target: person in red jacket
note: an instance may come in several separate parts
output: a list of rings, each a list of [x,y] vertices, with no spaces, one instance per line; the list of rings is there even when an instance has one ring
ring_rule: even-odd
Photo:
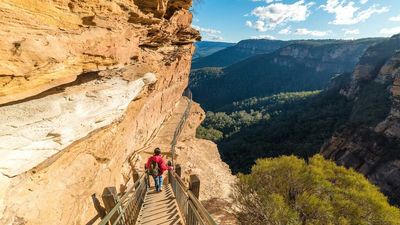
[[[168,170],[172,170],[174,168],[171,166],[167,166],[167,165],[161,154],[161,150],[157,147],[154,151],[154,155],[149,158],[146,164],[146,168],[149,174],[153,176],[155,183],[156,190],[157,192],[161,192],[162,190],[163,178],[162,176],[164,172]]]

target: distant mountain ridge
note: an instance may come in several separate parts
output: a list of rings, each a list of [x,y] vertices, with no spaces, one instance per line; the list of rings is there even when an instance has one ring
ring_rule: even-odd
[[[219,42],[205,41],[195,42],[196,49],[192,59],[195,59],[205,57],[231,46],[235,45],[235,43]]]
[[[336,74],[352,71],[360,58],[368,47],[383,40],[384,39],[362,39],[353,41],[337,40],[326,40],[292,41],[285,42],[283,41],[245,42],[240,45],[247,46],[248,51],[243,51],[247,54],[254,54],[261,51],[271,50],[279,45],[284,46],[271,53],[267,54],[257,54],[236,63],[225,68],[208,68],[196,69],[192,71],[190,86],[194,94],[194,98],[207,110],[215,110],[227,104],[252,97],[266,96],[283,92],[309,91],[325,88],[331,78]],[[207,58],[218,56],[225,56],[229,58],[229,53],[235,47],[231,47],[213,54]],[[268,45],[260,50],[255,50],[257,45],[262,43]],[[250,48],[249,43],[256,44]],[[213,63],[206,66],[212,66],[216,64]],[[242,50],[247,48],[239,48]]]
[[[196,69],[206,67],[224,67],[228,66],[252,56],[259,54],[270,53],[282,47],[290,44],[292,42],[281,41],[279,40],[253,39],[241,41],[235,45],[214,53],[208,56],[202,58],[194,59],[192,63],[192,69]]]

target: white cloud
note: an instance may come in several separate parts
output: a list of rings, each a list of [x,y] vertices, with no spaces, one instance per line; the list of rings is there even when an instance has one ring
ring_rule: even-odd
[[[360,4],[364,4],[368,3],[368,0],[360,0],[360,2],[359,0]]]
[[[218,30],[214,29],[200,27],[195,25],[192,25],[192,27],[198,30],[202,33],[202,35],[205,40],[209,40],[222,41],[223,39],[220,35],[222,32]]]
[[[318,37],[324,37],[332,33],[332,31],[323,31],[313,30],[309,30],[305,28],[299,28],[301,29],[296,29],[294,32],[295,35],[299,35],[306,36],[306,35]]]
[[[213,29],[208,28],[204,28],[194,25],[192,25],[192,27],[200,31],[201,32],[213,34],[221,34],[221,31]]]
[[[248,27],[256,29],[258,31],[263,32],[267,31],[267,29],[264,21],[259,20],[255,22],[254,23],[250,21],[246,21],[246,26],[248,26]]]
[[[223,37],[216,35],[211,34],[207,34],[204,36],[204,40],[219,41],[223,41],[224,39]]]
[[[345,34],[346,35],[356,35],[360,34],[360,30],[358,29],[342,29],[342,30]]]
[[[251,0],[254,2],[265,2],[269,4],[273,2],[279,2],[283,0]]]
[[[250,38],[255,39],[265,39],[272,40],[276,40],[276,38],[274,36],[270,35],[261,35],[257,36],[253,36]]]
[[[396,34],[400,33],[400,26],[397,27],[387,28],[385,28],[381,29],[380,32],[382,34],[391,36]]]
[[[258,26],[254,26],[257,25],[253,23],[252,27],[260,31],[265,31],[269,29],[273,29],[277,26],[292,21],[305,21],[310,13],[310,7],[316,3],[311,2],[306,4],[304,0],[300,0],[292,4],[286,4],[279,2],[275,2],[267,6],[257,7],[250,13],[254,16],[258,18],[255,23],[258,23]]]
[[[391,21],[397,22],[400,22],[400,15],[397,16],[391,17],[388,19]]]
[[[288,35],[286,34],[291,34],[291,28],[289,25],[288,27],[283,29],[278,32],[279,34]]]
[[[362,10],[354,5],[357,4],[353,1],[343,0],[327,0],[326,5],[322,5],[321,8],[328,12],[328,13],[335,14],[335,20],[329,23],[337,25],[348,25],[360,23],[365,21],[375,14],[380,14],[389,11],[389,8],[375,4],[371,6],[366,9]]]

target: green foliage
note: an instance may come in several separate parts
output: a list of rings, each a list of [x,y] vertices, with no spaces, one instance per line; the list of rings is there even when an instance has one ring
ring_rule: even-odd
[[[377,44],[373,45],[367,50],[369,54],[364,54],[361,58],[359,64],[361,65],[374,66],[375,70],[371,72],[376,74],[378,71],[389,58],[397,51],[398,47],[400,44],[400,37],[398,36],[393,36],[392,38],[385,40],[385,39],[378,42]]]
[[[241,101],[253,97],[259,97],[268,96],[284,92],[293,92],[317,90],[325,88],[335,74],[352,71],[357,63],[359,59],[368,47],[380,41],[382,39],[361,39],[363,40],[350,41],[328,40],[320,41],[314,40],[302,41],[284,42],[280,49],[279,46],[268,53],[262,53],[256,54],[252,51],[257,51],[261,48],[249,47],[256,45],[253,43],[239,43],[238,46],[227,48],[208,57],[212,57],[219,55],[216,59],[211,60],[207,63],[200,65],[193,63],[193,68],[196,68],[191,76],[190,85],[195,100],[201,104],[203,108],[209,111],[224,111],[220,108],[235,101]],[[238,54],[244,52],[250,51],[253,56],[246,58],[242,58],[237,62],[226,67],[220,63],[227,58],[234,57],[233,49],[240,49]],[[224,67],[214,76],[211,75],[208,67]],[[337,48],[346,49],[339,55],[332,58],[332,54],[337,54]],[[272,42],[268,41],[269,44],[259,44],[270,50]],[[197,77],[202,78],[192,80]],[[199,59],[204,60],[207,58]]]
[[[202,126],[200,126],[196,131],[196,136],[199,138],[214,141],[212,142],[217,142],[221,140],[223,137],[223,133],[220,131],[213,128],[206,128]]]
[[[241,110],[243,111],[237,111],[230,114],[226,114],[225,112],[219,112],[215,113],[211,112],[207,112],[205,121],[203,122],[202,126],[208,130],[215,129],[222,132],[224,139],[238,132],[243,128],[255,124],[264,119],[265,120],[269,119],[269,114],[251,110],[252,111],[248,112]]]
[[[321,91],[311,91],[307,92],[283,93],[267,97],[259,98],[254,97],[240,102],[235,102],[232,104],[225,107],[223,112],[207,112],[205,121],[203,122],[201,127],[197,130],[197,137],[211,140],[216,142],[221,141],[239,132],[244,128],[249,127],[262,121],[268,121],[273,115],[277,115],[282,111],[293,107],[293,104],[303,101],[310,97],[318,95]],[[213,133],[207,135],[207,131]],[[223,137],[219,137],[221,133]]]
[[[369,83],[361,85],[361,88],[357,100],[355,101],[352,114],[350,118],[350,122],[357,125],[373,126],[384,119],[389,113],[391,104],[390,95],[389,91],[387,89],[388,84],[383,84],[375,82],[369,82]]]
[[[209,111],[223,111],[224,106],[253,97],[261,97],[275,95],[280,93],[291,92],[310,91],[322,89],[328,84],[330,79],[335,72],[330,71],[318,72],[314,68],[306,66],[304,62],[299,62],[291,58],[279,57],[278,62],[273,54],[261,55],[253,57],[235,64],[227,68],[218,70],[214,75],[209,67],[192,71],[190,82],[190,88],[196,101],[200,103],[203,108]]]
[[[228,66],[252,56],[259,54],[263,54],[270,53],[284,46],[288,45],[293,42],[288,41],[288,42],[277,40],[245,40],[241,41],[235,45],[221,50],[205,57],[194,59],[192,63],[192,68],[196,69],[208,67],[224,67]]]
[[[270,112],[284,109],[292,104],[306,99],[310,97],[315,96],[322,92],[318,90],[316,91],[289,92],[280,93],[271,96],[263,97],[254,97],[240,101],[236,101],[231,104],[221,108],[220,110],[226,112],[232,112],[240,110],[244,110],[248,111],[253,110],[269,111]]]
[[[228,112],[236,109],[240,110],[244,109],[249,113],[241,112],[241,116],[237,116],[238,111],[230,113],[221,112],[215,113],[209,112],[203,124],[206,129],[215,128],[223,133],[223,138],[217,141],[218,147],[221,153],[222,159],[229,164],[234,173],[241,172],[249,172],[250,167],[252,166],[257,158],[282,156],[294,154],[306,158],[312,156],[318,152],[324,142],[331,137],[332,133],[347,121],[351,111],[351,103],[345,97],[340,95],[337,90],[343,86],[339,86],[335,88],[324,92],[316,91],[292,93],[284,93],[268,97],[258,98],[252,98],[241,102],[237,102],[225,107]]]
[[[325,160],[319,154],[310,159],[308,163],[301,159],[291,156],[286,156],[278,158],[257,160],[257,164],[253,166],[251,174],[247,175],[240,174],[235,193],[235,199],[239,207],[238,218],[241,224],[250,225],[266,224],[277,225],[285,224],[298,225],[343,225],[347,224],[372,225],[400,225],[400,210],[389,205],[385,196],[379,192],[378,188],[371,184],[362,175],[350,170],[337,166],[332,162]]]
[[[193,56],[193,59],[202,58],[200,57],[205,57],[219,51],[231,46],[236,45],[233,43],[217,42],[201,41],[195,43],[196,48],[195,52]],[[194,4],[198,4],[200,2],[198,1],[194,1]]]
[[[205,81],[206,80],[208,81],[218,79],[223,73],[223,68],[217,67],[206,67],[208,68],[204,68],[196,70],[192,70],[190,74],[190,84],[192,88],[196,88],[201,85],[201,83]]]

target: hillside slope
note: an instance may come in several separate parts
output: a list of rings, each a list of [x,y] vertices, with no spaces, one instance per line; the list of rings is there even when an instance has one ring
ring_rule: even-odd
[[[224,49],[231,46],[235,45],[234,43],[218,42],[204,41],[200,41],[202,42],[196,42],[195,45],[196,49],[194,54],[193,56],[193,60],[211,55],[214,53]]]
[[[303,92],[299,93],[286,93],[278,95],[258,98],[251,98],[231,104],[221,109],[228,111],[227,115],[216,113],[212,114],[203,125],[207,129],[212,130],[216,137],[220,130],[225,136],[217,142],[222,156],[234,172],[248,172],[256,159],[266,157],[274,157],[284,155],[296,155],[307,159],[320,151],[326,158],[336,161],[340,165],[353,168],[364,175],[373,183],[380,187],[393,203],[400,204],[400,118],[399,114],[400,34],[371,46],[367,49],[356,66],[354,72],[335,76],[329,84],[327,89],[317,94],[307,95]],[[223,129],[227,128],[236,131],[231,135]],[[215,121],[216,126],[209,126],[209,121]],[[235,121],[239,114],[239,121]]]
[[[399,98],[400,44],[400,34],[382,43],[369,48],[361,59],[352,76],[352,80],[347,88],[343,88],[340,92],[353,101],[353,105],[350,117],[348,122],[344,128],[337,131],[321,150],[322,154],[326,157],[335,160],[338,164],[353,168],[362,173],[381,188],[384,193],[391,197],[394,202],[400,204],[400,133]]]
[[[257,55],[244,60],[225,68],[214,69],[206,68],[192,71],[190,80],[190,86],[193,92],[195,100],[201,104],[206,110],[217,110],[227,104],[252,97],[262,97],[275,94],[282,92],[290,92],[316,90],[325,88],[332,77],[339,73],[351,72],[366,49],[370,46],[382,40],[383,39],[365,39],[354,41],[305,41],[284,47],[272,53]]]
[[[229,126],[229,120],[210,116],[203,125],[207,128],[214,128],[223,131],[226,136],[218,141],[218,147],[221,153],[223,160],[229,164],[233,172],[249,172],[256,159],[268,157],[278,157],[284,155],[295,155],[304,158],[308,158],[319,152],[321,147],[327,139],[329,139],[335,130],[340,128],[346,122],[351,110],[351,102],[339,94],[341,84],[336,87],[326,91],[316,92],[283,93],[272,97],[255,99],[255,98],[236,103],[229,110],[236,110],[232,113],[228,112],[229,118],[237,118],[233,116],[238,113],[244,115],[234,122],[234,125]],[[219,126],[209,126],[208,121],[218,120],[214,124],[223,124],[227,123],[229,130],[219,128]],[[336,77],[336,79],[346,79],[346,77]],[[233,131],[233,135],[228,133]],[[241,110],[245,110],[245,114]]]
[[[290,42],[279,41],[271,40],[256,40],[253,39],[249,40],[245,40],[241,41],[235,45],[227,48],[205,57],[194,59],[192,63],[192,68],[195,69],[206,67],[224,67],[228,66],[252,56],[259,54],[270,53],[282,47],[290,44]]]

